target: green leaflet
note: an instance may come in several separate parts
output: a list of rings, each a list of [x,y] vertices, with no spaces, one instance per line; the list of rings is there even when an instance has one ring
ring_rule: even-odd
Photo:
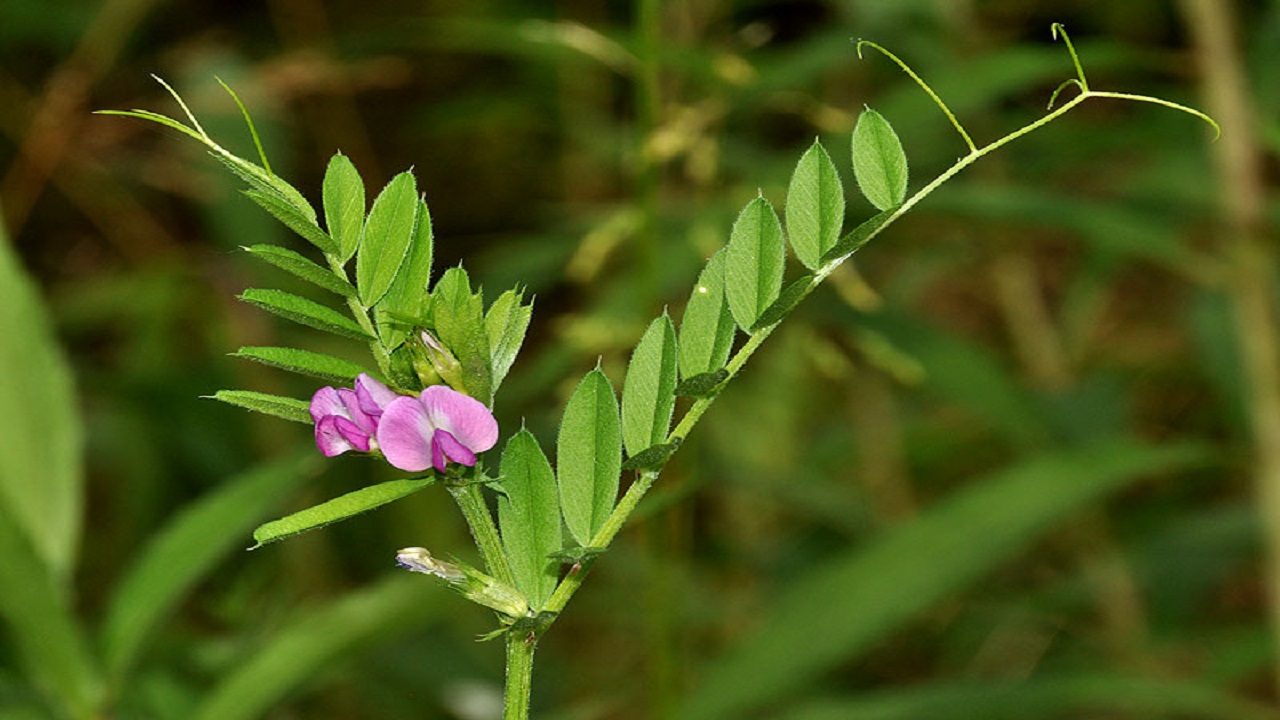
[[[328,307],[283,291],[267,289],[247,289],[239,296],[241,300],[298,323],[317,329],[348,337],[365,340],[369,339],[368,334],[351,319]]]
[[[682,443],[681,438],[677,437],[671,442],[652,446],[643,451],[629,457],[623,462],[622,469],[640,471],[658,469],[672,456]]]
[[[684,310],[679,333],[679,361],[681,378],[690,378],[720,369],[725,365],[731,353],[736,327],[724,295],[724,268],[726,249],[721,249],[710,258],[699,276]]]
[[[785,246],[780,222],[771,205],[762,197],[756,197],[743,209],[734,224],[726,251],[724,277],[725,294],[734,319],[744,331],[754,326],[761,314],[777,297],[781,287],[785,261]]]
[[[221,390],[207,397],[250,410],[309,425],[313,423],[309,410],[310,402],[301,400],[252,391],[236,390]]]
[[[264,195],[272,196],[280,200],[277,205],[289,209],[288,215],[301,217],[307,223],[314,224],[316,217],[315,211],[296,188],[272,173],[253,163],[238,157],[215,145],[212,154],[233,173],[250,185],[252,189]],[[202,139],[207,145],[209,141]]]
[[[281,347],[250,347],[241,347],[233,356],[244,358],[282,369],[339,383],[349,385],[357,375],[366,371],[362,366],[333,356],[298,349]]]
[[[498,515],[504,549],[513,572],[517,588],[525,595],[534,609],[541,609],[557,585],[559,564],[549,557],[563,548],[559,495],[553,470],[537,441],[531,433],[523,429],[508,441],[501,458],[501,493],[498,498]]]
[[[845,209],[844,191],[836,168],[825,148],[816,140],[799,161],[791,178],[785,208],[786,228],[793,249],[798,259],[811,270],[818,270],[822,264],[822,258],[839,240]]]
[[[364,186],[358,172],[349,158],[338,152],[330,159],[323,182],[322,194],[326,225],[330,236],[337,247],[337,259],[344,265],[357,251],[364,225],[366,196]]]
[[[395,480],[366,487],[259,526],[252,535],[257,544],[252,549],[304,532],[331,524],[369,511],[418,491],[436,482],[436,475],[424,478]]]
[[[665,314],[651,322],[632,354],[623,386],[621,408],[623,436],[627,455],[634,456],[655,445],[665,442],[673,413],[677,380],[677,352],[675,332],[670,318]]]
[[[309,218],[295,206],[283,199],[277,194],[256,189],[243,190],[244,195],[266,210],[283,224],[326,254],[334,254],[337,248],[331,239],[315,223],[314,218]]]
[[[277,245],[260,244],[243,248],[252,255],[317,286],[345,297],[355,297],[356,290],[348,281],[294,251]]]
[[[860,189],[870,202],[881,211],[895,208],[904,202],[908,180],[908,169],[906,157],[899,139],[887,120],[875,110],[866,109],[860,116],[852,135],[852,159],[856,179]]]
[[[293,487],[310,479],[319,465],[319,457],[313,449],[229,478],[170,517],[165,526],[150,538],[113,594],[102,630],[103,655],[110,675],[118,680],[127,673],[147,641],[202,579],[242,541],[242,537]]]
[[[419,200],[415,223],[407,256],[386,294],[376,306],[375,317],[383,344],[387,347],[395,347],[403,343],[412,330],[414,323],[421,324],[428,296],[428,290],[433,258],[433,237],[430,213],[426,203]]]
[[[784,319],[808,293],[814,285],[815,277],[811,274],[807,274],[792,282],[781,292],[776,300],[762,313],[757,321],[750,330],[754,332],[760,329],[777,323]]]
[[[870,240],[888,221],[896,212],[898,208],[891,208],[881,212],[858,225],[841,239],[837,244],[825,253],[821,259],[823,265],[827,264],[850,255],[858,250]]]
[[[562,512],[571,535],[579,545],[587,547],[612,510],[617,497],[621,467],[622,445],[618,404],[611,384],[605,374],[598,367],[586,375],[575,390],[567,404],[557,439],[558,479]]]
[[[356,261],[356,276],[360,299],[365,307],[374,307],[388,291],[407,255],[413,238],[418,205],[416,183],[412,174],[406,171],[395,176],[379,194],[374,201],[363,230]]]
[[[482,293],[471,293],[469,277],[463,268],[455,267],[446,271],[437,283],[431,295],[431,323],[439,339],[453,354],[460,365],[466,392],[487,405],[492,401],[492,366],[490,356],[490,340],[487,334]]]
[[[531,319],[532,311],[532,304],[523,304],[523,292],[515,290],[507,290],[490,307],[485,317],[486,332],[490,343],[492,390],[495,393],[508,373],[520,350]]]
[[[728,369],[722,368],[712,372],[703,373],[685,378],[677,385],[675,391],[678,396],[695,397],[703,397],[718,392],[723,383],[729,378]]]

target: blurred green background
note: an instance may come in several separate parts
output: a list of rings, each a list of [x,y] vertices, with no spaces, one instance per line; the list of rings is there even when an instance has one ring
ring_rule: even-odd
[[[1049,23],[1067,25],[1094,88],[1154,94],[1211,112],[1226,129],[1220,142],[1194,118],[1149,105],[1094,101],[968,170],[856,256],[788,321],[714,407],[538,651],[534,705],[537,718],[1273,718],[1276,693],[1274,551],[1280,483],[1280,360],[1276,348],[1275,159],[1280,143],[1280,1],[806,0],[802,1],[285,0],[167,3],[144,0],[6,0],[0,4],[0,200],[8,239],[35,285],[2,278],[0,469],[0,718],[491,718],[501,697],[501,647],[473,641],[494,624],[487,613],[391,566],[395,549],[411,544],[468,557],[466,530],[445,493],[431,490],[369,515],[246,555],[252,525],[394,474],[362,458],[315,463],[308,429],[198,398],[229,386],[307,397],[317,385],[225,356],[241,345],[293,345],[359,359],[361,349],[284,324],[233,299],[245,286],[297,287],[236,248],[262,242],[301,243],[237,193],[237,183],[190,141],[142,122],[89,114],[96,108],[178,111],[148,73],[174,83],[217,140],[252,158],[252,145],[215,75],[233,85],[254,112],[275,170],[315,200],[327,158],[340,148],[374,189],[412,165],[433,212],[438,268],[462,261],[492,295],[519,281],[538,297],[529,339],[496,404],[505,436],[523,421],[547,442],[570,389],[598,357],[618,384],[631,346],[664,306],[677,318],[702,261],[726,240],[735,212],[759,191],[780,207],[794,162],[817,135],[831,151],[848,185],[850,223],[874,214],[852,189],[847,137],[864,104],[880,110],[903,137],[915,190],[964,154],[964,145],[930,101],[885,57],[856,58],[851,40],[875,39],[931,82],[982,145],[1034,119],[1072,66]],[[54,337],[67,356],[75,391],[63,383]],[[37,292],[53,334],[41,331]]]

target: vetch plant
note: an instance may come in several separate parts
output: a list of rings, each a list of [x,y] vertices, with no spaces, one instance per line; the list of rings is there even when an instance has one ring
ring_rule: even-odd
[[[1052,92],[1047,115],[980,148],[940,97],[899,58],[874,42],[858,41],[856,50],[873,49],[900,67],[933,99],[968,149],[954,165],[911,195],[904,147],[887,119],[870,108],[861,114],[852,133],[851,156],[855,183],[878,213],[844,232],[847,207],[840,173],[827,150],[817,141],[802,155],[790,180],[782,218],[762,195],[749,201],[734,222],[726,246],[710,257],[697,279],[678,325],[665,312],[651,322],[632,353],[620,392],[599,365],[585,374],[568,400],[556,440],[554,466],[536,437],[525,428],[510,433],[497,459],[485,456],[501,439],[491,408],[530,326],[532,304],[517,287],[488,302],[460,265],[432,278],[433,235],[430,212],[410,172],[397,174],[367,205],[364,184],[350,160],[338,153],[329,163],[322,189],[323,219],[299,191],[272,172],[248,112],[230,88],[258,149],[260,164],[235,156],[211,139],[178,94],[160,80],[182,108],[188,123],[145,110],[108,112],[157,122],[196,139],[249,186],[244,194],[316,248],[319,260],[276,246],[249,246],[246,251],[324,290],[347,311],[276,289],[248,289],[240,299],[300,324],[367,343],[372,368],[297,348],[245,347],[238,356],[337,383],[318,389],[309,401],[242,390],[219,390],[215,399],[313,426],[318,450],[326,456],[358,452],[382,459],[411,477],[366,487],[260,527],[253,533],[258,547],[371,510],[433,485],[443,485],[459,505],[483,558],[483,570],[454,559],[440,560],[425,548],[403,548],[395,561],[496,612],[498,627],[487,636],[506,643],[505,718],[528,718],[534,650],[702,416],[781,322],[842,263],[938,187],[981,157],[1057,119],[1087,100],[1108,98],[1161,104],[1193,115],[1218,128],[1213,120],[1192,108],[1149,96],[1092,90],[1064,28],[1053,25],[1053,36],[1065,43],[1076,74]],[[786,282],[788,246],[805,272]],[[1079,94],[1053,109],[1061,93],[1073,85]],[[677,396],[692,399],[676,422]],[[487,497],[496,496],[496,519]]]

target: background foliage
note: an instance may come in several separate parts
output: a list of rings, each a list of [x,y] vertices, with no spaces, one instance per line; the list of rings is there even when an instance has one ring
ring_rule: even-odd
[[[390,567],[395,548],[418,544],[443,553],[466,547],[465,530],[443,492],[424,492],[385,510],[246,555],[253,524],[393,475],[367,461],[307,462],[307,429],[198,399],[221,387],[308,396],[315,386],[224,355],[238,346],[298,345],[350,358],[358,348],[278,322],[233,298],[260,279],[307,292],[236,248],[281,240],[282,227],[236,193],[236,182],[188,143],[142,123],[88,115],[95,108],[173,109],[148,72],[172,80],[217,138],[252,158],[237,110],[213,80],[222,76],[253,109],[275,169],[315,199],[331,152],[347,153],[372,188],[411,165],[431,206],[438,269],[465,259],[472,277],[494,292],[521,281],[537,299],[530,336],[495,408],[506,437],[524,424],[551,448],[561,406],[597,357],[616,385],[647,322],[667,305],[677,318],[702,261],[726,241],[736,211],[759,191],[780,207],[795,160],[820,135],[851,189],[847,138],[864,103],[884,114],[904,140],[915,188],[965,152],[944,119],[889,61],[856,61],[850,39],[871,38],[909,61],[984,143],[1032,119],[1071,66],[1047,30],[1057,20],[1072,30],[1094,87],[1157,94],[1219,114],[1243,109],[1197,89],[1207,76],[1239,81],[1258,121],[1234,161],[1191,118],[1154,107],[1096,102],[979,163],[866,248],[788,321],[712,411],[540,649],[534,707],[546,718],[744,717],[1274,717],[1275,664],[1257,487],[1267,452],[1250,431],[1269,392],[1246,370],[1250,341],[1275,332],[1246,312],[1232,262],[1235,231],[1263,240],[1252,265],[1274,275],[1274,157],[1280,146],[1280,2],[1199,3],[870,0],[611,2],[329,0],[164,4],[143,0],[11,0],[0,4],[0,201],[15,260],[1,262],[0,427],[5,438],[0,492],[0,713],[6,717],[277,718],[489,717],[500,692],[501,650],[472,640],[492,624],[483,612]],[[1225,48],[1203,41],[1206,23],[1234,12],[1239,30]],[[876,210],[850,191],[847,214],[860,221]],[[1240,196],[1256,197],[1260,215],[1238,222]]]

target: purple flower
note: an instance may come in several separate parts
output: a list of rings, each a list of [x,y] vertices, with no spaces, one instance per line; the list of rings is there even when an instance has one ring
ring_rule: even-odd
[[[391,465],[409,472],[419,472],[431,467],[442,473],[450,460],[467,466],[475,466],[476,454],[492,448],[498,439],[497,421],[483,403],[443,385],[427,387],[418,397],[404,396],[397,398],[386,406],[376,430],[376,442]]]
[[[389,404],[400,396],[367,374],[361,373],[355,380],[354,389],[323,387],[315,393],[310,404],[310,413],[315,423],[315,436],[318,449],[327,457],[332,457],[353,449],[364,453],[377,448],[373,443],[381,417]]]

